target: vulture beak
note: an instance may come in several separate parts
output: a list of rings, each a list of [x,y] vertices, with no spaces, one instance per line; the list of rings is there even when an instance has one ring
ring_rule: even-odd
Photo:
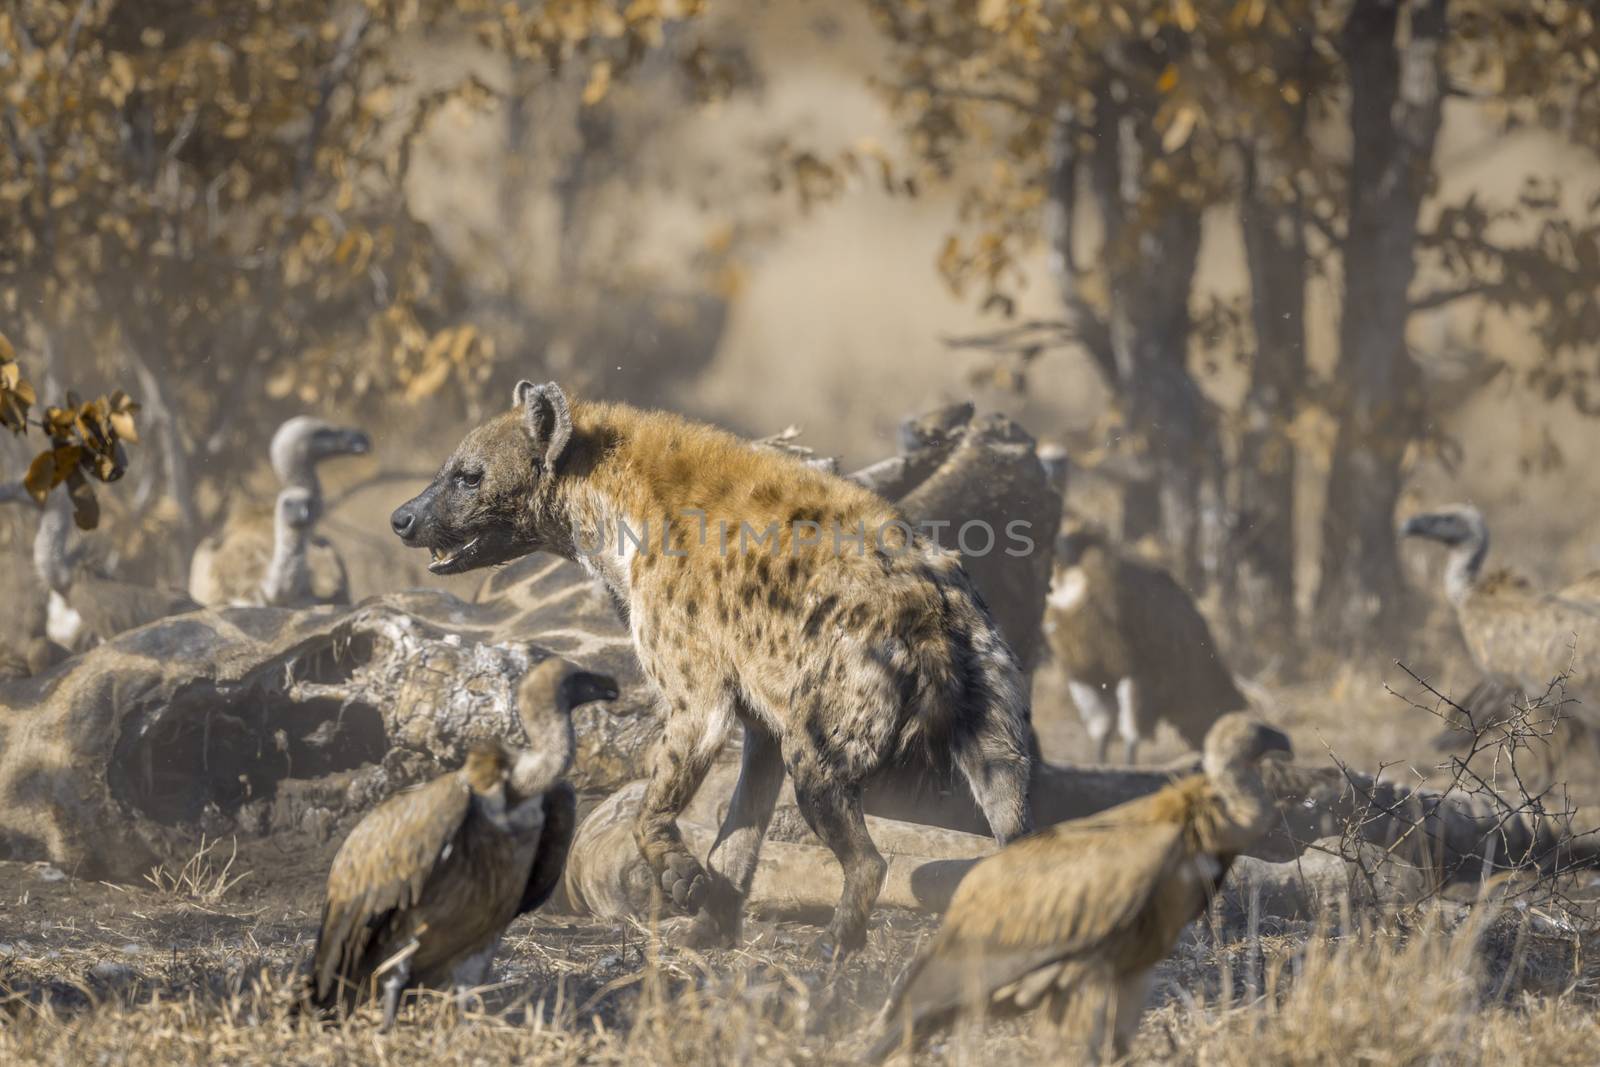
[[[330,454],[363,455],[371,451],[371,442],[369,436],[363,431],[352,429],[338,431],[335,447]]]
[[[1283,758],[1292,759],[1293,753],[1291,741],[1287,734],[1275,728],[1264,726],[1260,728],[1260,752],[1264,756],[1270,753],[1278,753]]]
[[[1436,536],[1435,525],[1435,516],[1428,514],[1422,514],[1411,517],[1400,526],[1399,532],[1402,537],[1426,537],[1430,538]]]
[[[606,675],[584,671],[578,671],[568,677],[567,684],[570,706],[574,708],[596,701],[614,702],[619,697],[619,687],[614,679]]]

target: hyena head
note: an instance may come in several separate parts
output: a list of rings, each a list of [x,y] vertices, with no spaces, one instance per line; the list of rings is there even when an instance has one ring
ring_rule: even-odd
[[[573,436],[568,400],[556,383],[537,385],[523,379],[514,387],[513,409],[470,431],[422,492],[395,510],[391,517],[392,530],[409,546],[431,550],[430,572],[443,575],[504,563],[537,550],[558,548],[569,535],[558,512],[556,486],[559,464]]]

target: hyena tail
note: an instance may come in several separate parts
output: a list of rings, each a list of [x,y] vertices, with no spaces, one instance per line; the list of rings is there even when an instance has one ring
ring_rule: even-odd
[[[1030,794],[1033,765],[1037,757],[1037,745],[1031,724],[1030,702],[1025,678],[1009,648],[991,626],[987,633],[976,635],[974,646],[977,676],[964,690],[971,707],[962,708],[964,723],[951,734],[951,758],[966,781],[999,846],[1028,833],[1033,829]]]

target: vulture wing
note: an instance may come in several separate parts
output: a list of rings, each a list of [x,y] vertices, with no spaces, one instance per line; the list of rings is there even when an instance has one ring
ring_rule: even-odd
[[[74,581],[67,595],[68,604],[78,613],[89,633],[103,641],[109,640],[118,634],[169,616],[199,610],[200,606],[185,593],[110,579],[84,577]]]
[[[1124,560],[1118,585],[1119,612],[1138,647],[1139,678],[1147,688],[1144,697],[1150,716],[1161,715],[1177,726],[1191,746],[1199,748],[1210,725],[1220,714],[1249,707],[1217,647],[1207,623],[1191,596],[1165,569]]]
[[[977,997],[993,999],[998,1007],[1025,1008],[1048,987],[1068,984],[1086,968],[1130,954],[1163,956],[1171,945],[1142,945],[1169,925],[1148,913],[1167,897],[1161,891],[1180,872],[1188,856],[1178,822],[1149,822],[1150,807],[1143,798],[1093,818],[1060,824],[1017,842],[974,867],[958,887],[938,936],[902,979],[884,1015],[890,1027],[872,1053],[880,1059],[898,1045],[907,1024],[919,1036]],[[1194,917],[1186,913],[1177,929]]]
[[[273,549],[273,529],[271,517],[255,517],[252,521],[230,521],[220,533],[204,540],[192,556],[189,584],[189,594],[203,605],[220,607],[241,604],[259,603],[259,586],[270,565]]]
[[[312,971],[315,998],[320,1007],[330,1007],[340,994],[340,981],[359,987],[383,961],[371,957],[371,949],[382,946],[384,934],[393,917],[416,904],[437,864],[446,858],[471,809],[471,790],[453,773],[394,796],[369,813],[353,829],[333,860]]]
[[[1542,693],[1553,678],[1574,666],[1575,651],[1581,666],[1596,638],[1600,638],[1600,603],[1563,597],[1529,595],[1519,590],[1507,588],[1475,595],[1461,607],[1460,622],[1469,647],[1483,671],[1512,676],[1531,692]]]
[[[544,818],[542,831],[529,877],[517,910],[518,915],[534,911],[548,901],[561,881],[566,859],[577,825],[575,791],[569,783],[561,782],[544,794]]]

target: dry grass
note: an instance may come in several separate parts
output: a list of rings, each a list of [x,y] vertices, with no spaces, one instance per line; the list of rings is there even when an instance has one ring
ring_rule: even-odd
[[[700,954],[664,946],[637,925],[544,913],[512,927],[480,1010],[462,1016],[447,999],[431,995],[410,1006],[393,1033],[379,1035],[371,1009],[339,1028],[322,1029],[292,1015],[294,976],[313,939],[325,856],[274,852],[272,841],[245,841],[236,853],[209,841],[180,869],[157,873],[147,888],[84,883],[26,864],[0,863],[0,1063],[211,1064],[391,1063],[670,1064],[855,1064],[890,984],[932,928],[928,919],[881,911],[865,950],[836,976],[814,967],[801,953],[815,931],[799,924],[751,921],[741,950]],[[1319,924],[1265,921],[1258,934],[1200,923],[1161,968],[1133,1058],[1138,1063],[1213,1065],[1297,1064],[1572,1064],[1596,1062],[1600,1039],[1600,964],[1594,964],[1595,907],[1588,903],[1551,919],[1529,896],[1504,893],[1506,903],[1434,901],[1402,914],[1344,913]],[[1380,758],[1408,760],[1389,772],[1427,778],[1448,762],[1431,744],[1438,720],[1383,692],[1384,678],[1350,672],[1275,695],[1304,760],[1341,756],[1358,768],[1375,768]],[[983,1065],[1059,1061],[1058,1046],[1023,1022],[960,1028],[927,1049],[918,1062]],[[1569,879],[1565,899],[1593,897],[1587,875]],[[1072,755],[1074,721],[1061,718],[1056,741]]]
[[[170,870],[164,865],[158,865],[146,874],[146,879],[158,894],[205,905],[218,905],[249,875],[249,871],[233,874],[233,867],[238,857],[237,839],[235,839],[225,860],[220,856],[220,840],[209,840],[202,834],[198,850],[176,870]]]
[[[342,1027],[323,1028],[292,1014],[294,966],[311,933],[310,915],[232,925],[220,914],[185,943],[153,899],[129,909],[175,945],[109,969],[96,959],[108,946],[89,931],[61,949],[0,945],[0,1062],[66,1064],[496,1063],[567,1064],[842,1064],[855,1062],[886,987],[928,927],[894,917],[876,927],[866,956],[836,977],[808,967],[794,951],[804,933],[781,924],[758,924],[744,950],[703,955],[660,947],[644,930],[589,920],[540,919],[514,928],[483,1010],[461,1015],[448,998],[429,994],[412,1005],[392,1034],[378,1034],[376,1012],[367,1010]],[[1583,936],[1536,937],[1515,910],[1440,904],[1406,916],[1346,916],[1346,933],[1335,922],[1266,930],[1259,939],[1235,939],[1201,924],[1162,968],[1134,1056],[1136,1062],[1175,1064],[1548,1064],[1592,1062],[1600,1037],[1594,994],[1600,983]],[[1053,1061],[1051,1041],[1016,1023],[965,1029],[934,1044],[922,1059],[953,1064]]]

